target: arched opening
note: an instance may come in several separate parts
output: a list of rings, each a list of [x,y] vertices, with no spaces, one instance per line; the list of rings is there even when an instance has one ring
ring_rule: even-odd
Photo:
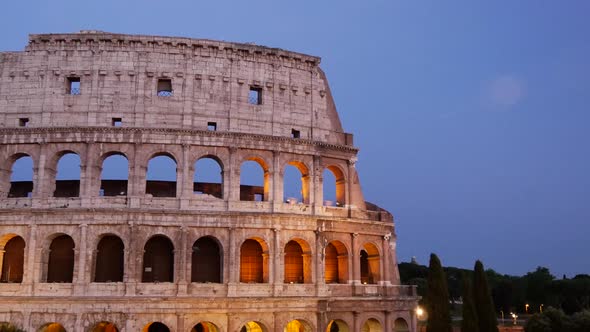
[[[104,159],[102,166],[100,189],[99,196],[126,196],[128,191],[128,177],[129,173],[128,160],[123,154],[117,153],[111,155]]]
[[[214,197],[222,199],[223,197],[223,170],[220,161],[211,156],[207,156],[201,158],[195,162],[194,169],[195,169],[193,182],[193,192],[196,194],[201,194],[210,195]]]
[[[262,240],[248,239],[241,244],[240,253],[240,282],[247,283],[264,283],[268,282],[268,255],[266,251],[266,245]]]
[[[303,250],[301,246],[297,241],[291,240],[285,245],[284,252],[284,283],[290,283],[288,284],[299,283],[304,283],[304,254]]]
[[[102,237],[97,246],[96,258],[95,275],[94,282],[123,282],[124,266],[124,245],[122,240],[118,236],[112,235],[107,235]]]
[[[350,331],[347,324],[344,321],[340,320],[331,320],[328,325],[326,329],[326,332],[348,332]]]
[[[258,322],[250,321],[243,325],[241,329],[240,328],[240,332],[266,332],[266,328],[264,328],[264,326]]]
[[[292,161],[285,167],[283,179],[283,194],[285,203],[293,204],[302,203],[309,204],[310,180],[308,169],[303,163],[296,161]]]
[[[103,321],[98,323],[89,331],[92,332],[119,332],[119,331],[115,324],[107,321]]]
[[[363,246],[361,250],[360,255],[361,279],[361,283],[366,284],[376,284],[380,279],[380,257],[379,252],[377,248],[374,244],[368,243]]]
[[[52,322],[53,323],[49,323],[45,324],[38,329],[37,331],[40,332],[66,332],[66,330],[62,325],[58,323]]]
[[[370,319],[366,320],[361,329],[361,332],[383,332],[383,329],[381,324],[378,320],[372,318]]]
[[[324,206],[330,206],[343,207],[345,204],[345,181],[343,172],[338,167],[334,166],[328,166],[324,171],[322,176],[323,188]]]
[[[81,164],[79,155],[71,152],[67,152],[61,156],[57,164],[57,171],[55,185],[54,197],[79,197],[80,190]]]
[[[263,160],[258,158],[254,158],[242,163],[240,170],[240,200],[245,201],[268,201],[269,197],[269,182],[270,174]]]
[[[191,332],[218,332],[218,329],[213,323],[205,321],[202,321],[195,325],[191,330]]]
[[[75,245],[73,239],[67,235],[60,235],[53,239],[49,248],[49,253],[47,275],[47,283],[71,283],[73,279],[74,263],[74,251]]]
[[[343,243],[339,241],[332,241],[325,247],[325,281],[327,284],[334,283],[339,283],[344,284],[348,282],[348,254],[347,249]]]
[[[0,261],[1,271],[0,282],[5,283],[21,283],[23,279],[24,267],[24,254],[25,242],[23,238],[19,236],[12,236],[3,247],[4,254],[0,253]]]
[[[144,249],[142,282],[173,282],[174,250],[173,244],[166,236],[160,235],[155,235],[146,242]]]
[[[170,329],[164,324],[160,322],[154,322],[147,324],[142,330],[142,332],[170,332]]]
[[[409,332],[410,330],[408,325],[406,321],[402,318],[397,318],[394,322],[394,332]]]
[[[146,194],[152,195],[154,197],[176,197],[176,180],[177,176],[176,171],[177,165],[175,159],[167,154],[158,154],[149,160],[147,168],[146,181]]]
[[[287,324],[284,329],[284,332],[311,332],[312,330],[311,326],[306,322],[301,320],[293,320],[288,323]]]
[[[217,283],[221,283],[222,275],[222,254],[218,243],[213,237],[202,237],[194,242],[192,249],[192,257],[191,280],[193,282],[206,283],[206,282]]]
[[[11,169],[10,186],[8,197],[32,197],[33,187],[34,187],[33,178],[33,161],[31,157],[24,154],[17,157],[13,164]]]

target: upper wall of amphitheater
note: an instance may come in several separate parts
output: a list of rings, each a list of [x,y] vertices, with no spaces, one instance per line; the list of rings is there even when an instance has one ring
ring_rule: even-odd
[[[341,145],[352,145],[352,135],[344,133],[332,98],[327,80],[319,66],[320,58],[279,49],[247,44],[184,38],[125,35],[91,31],[78,33],[31,35],[29,43],[23,52],[0,52],[0,127],[103,127],[117,126],[143,128],[168,128],[208,130],[299,138]]]

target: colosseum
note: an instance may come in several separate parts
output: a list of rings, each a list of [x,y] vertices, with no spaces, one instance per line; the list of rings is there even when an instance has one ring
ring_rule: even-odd
[[[256,45],[198,39],[115,34],[85,30],[79,33],[31,35],[24,51],[0,52],[0,321],[28,331],[267,332],[416,331],[415,310],[418,298],[414,287],[400,285],[396,256],[396,236],[392,214],[364,200],[355,164],[358,152],[352,134],[344,132],[319,57]],[[295,194],[287,194],[286,170],[296,171]],[[214,180],[200,176],[205,166],[216,168]],[[244,167],[251,167],[255,176],[245,180]]]

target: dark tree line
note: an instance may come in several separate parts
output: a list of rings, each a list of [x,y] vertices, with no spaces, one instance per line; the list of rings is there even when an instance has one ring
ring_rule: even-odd
[[[495,311],[499,314],[502,310],[507,318],[509,312],[524,313],[526,309],[525,304],[529,304],[528,313],[539,313],[541,308],[545,309],[551,307],[562,310],[565,314],[569,315],[586,310],[590,310],[590,276],[585,274],[569,278],[556,279],[547,268],[539,267],[534,271],[530,272],[523,276],[514,276],[500,274],[491,269],[485,271],[491,292]],[[428,267],[412,263],[400,263],[399,268],[402,284],[418,285],[418,294],[424,298],[426,294]],[[461,298],[463,273],[472,281],[474,277],[474,271],[453,267],[443,268],[446,277],[450,301],[453,303]]]

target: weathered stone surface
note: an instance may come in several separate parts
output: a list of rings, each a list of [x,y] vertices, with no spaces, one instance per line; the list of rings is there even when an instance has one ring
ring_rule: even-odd
[[[355,166],[357,150],[352,144],[352,135],[343,132],[319,58],[283,50],[247,44],[180,38],[124,35],[90,31],[72,34],[32,35],[24,52],[0,52],[0,250],[0,321],[8,321],[33,332],[54,321],[69,331],[92,331],[99,322],[111,322],[122,332],[140,331],[151,322],[163,323],[172,331],[189,331],[200,322],[212,322],[218,331],[239,331],[248,321],[257,322],[264,331],[283,331],[292,319],[301,322],[300,331],[325,331],[333,319],[343,331],[376,331],[367,321],[377,321],[385,331],[393,331],[396,319],[403,318],[414,332],[416,297],[414,288],[400,286],[395,253],[395,233],[392,215],[364,200]],[[214,239],[219,248],[219,282],[190,282],[199,249],[194,242],[205,237]],[[122,278],[118,281],[96,282],[101,242],[107,236],[122,241]],[[146,280],[162,262],[156,256],[154,266],[147,264],[147,244],[156,237],[171,244],[172,281]],[[170,156],[176,164],[176,182],[153,181],[146,178],[149,160],[158,155]],[[223,181],[218,184],[193,183],[196,162],[205,156],[219,162]],[[128,180],[100,181],[104,159],[115,154],[124,156],[128,162]],[[260,244],[260,262],[250,263],[260,270],[261,283],[241,282],[247,261],[242,245],[249,239]],[[302,175],[302,200],[285,202],[283,179],[286,165],[295,165]],[[58,238],[73,240],[71,281],[55,282],[51,268],[65,269],[56,242]],[[80,159],[80,180],[56,181],[58,162],[65,153],[76,153]],[[240,165],[249,160],[257,162],[264,171],[264,186],[240,186]],[[33,178],[27,182],[10,181],[16,159],[31,157]],[[330,169],[336,178],[336,203],[326,206],[323,195],[323,170]],[[19,257],[12,241],[20,236],[26,244]],[[252,101],[251,88],[261,99]],[[296,282],[285,282],[294,272]],[[299,248],[295,255],[285,248]],[[261,201],[242,200],[259,196]],[[116,266],[114,255],[109,264]]]

